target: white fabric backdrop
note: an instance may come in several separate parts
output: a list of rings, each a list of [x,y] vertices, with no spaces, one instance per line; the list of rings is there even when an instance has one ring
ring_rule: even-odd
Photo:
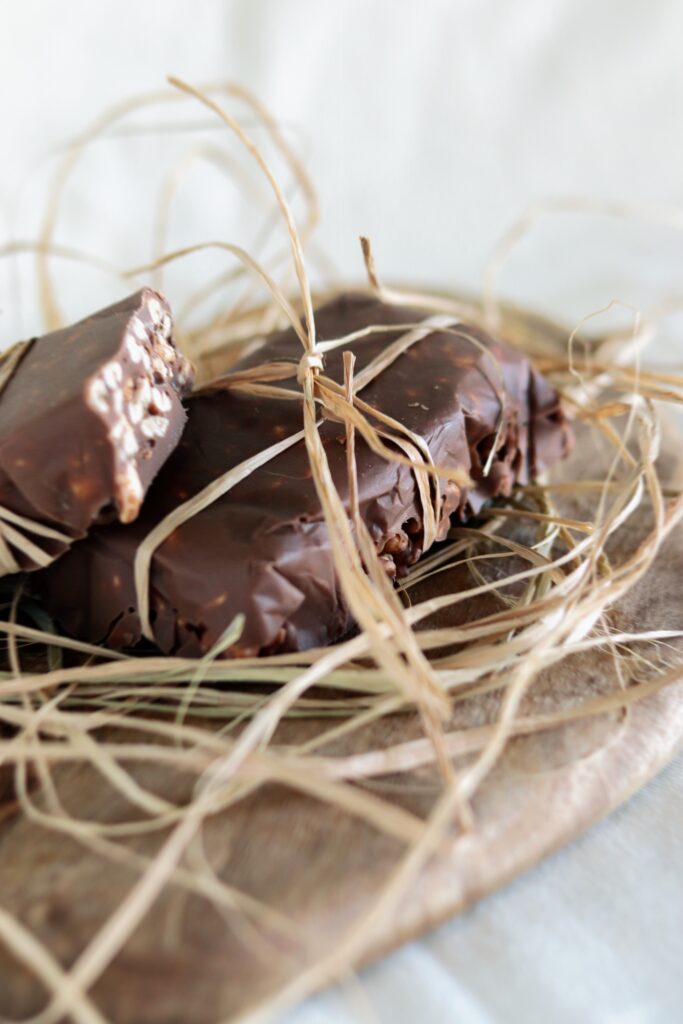
[[[319,189],[323,212],[319,242],[343,275],[359,276],[358,233],[371,235],[383,276],[477,287],[485,258],[502,231],[533,199],[567,193],[683,207],[683,60],[683,5],[677,0],[420,0],[66,0],[5,0],[0,9],[0,237],[29,237],[39,224],[40,202],[57,147],[121,97],[158,87],[169,70],[196,82],[226,77],[245,83],[267,102],[303,155]],[[462,918],[409,946],[361,976],[366,1000],[331,992],[288,1014],[287,1024],[341,1024],[351,1020],[488,1022],[499,1021],[653,1024],[683,1018],[683,889],[679,866],[683,849],[683,763],[679,763],[591,834]],[[622,225],[597,218],[555,216],[523,245],[503,277],[503,291],[574,320],[616,297],[640,306],[677,291],[683,240],[671,227]],[[165,138],[114,148],[104,143],[89,158],[85,180],[68,193],[58,237],[123,263],[148,258],[149,196],[169,147]],[[217,236],[249,244],[253,213],[237,196],[206,192],[216,182],[200,175],[177,209],[172,238],[184,243]],[[4,344],[39,327],[28,260],[0,268],[0,341]],[[59,268],[66,309],[74,316],[111,297],[112,282],[77,268]],[[681,342],[673,322],[657,354],[681,361]]]

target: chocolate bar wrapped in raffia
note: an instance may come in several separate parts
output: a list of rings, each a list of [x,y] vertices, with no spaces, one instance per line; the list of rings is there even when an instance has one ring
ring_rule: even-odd
[[[153,486],[135,525],[101,525],[42,576],[39,587],[49,610],[70,635],[120,648],[134,646],[142,637],[135,572],[136,553],[160,522],[219,478],[252,459],[259,461],[228,491],[179,524],[153,551],[145,584],[151,637],[164,652],[197,657],[211,650],[237,615],[245,615],[241,635],[226,653],[245,656],[321,646],[342,638],[355,623],[344,595],[302,431],[302,399],[294,380],[301,354],[301,340],[292,328],[276,334],[235,366],[229,376],[189,398],[186,432]],[[526,483],[566,453],[571,436],[556,394],[522,354],[472,326],[356,293],[339,296],[315,311],[317,336],[324,353],[324,376],[343,398],[343,387],[378,433],[355,437],[354,503],[390,581],[402,576],[428,546],[446,536],[452,516],[465,521],[493,498],[509,496],[515,484]],[[346,509],[351,512],[348,426],[328,410],[318,430],[333,483]],[[426,488],[412,464],[419,458],[433,465]],[[345,371],[351,349],[356,357],[351,385]],[[257,457],[275,446],[266,460]]]

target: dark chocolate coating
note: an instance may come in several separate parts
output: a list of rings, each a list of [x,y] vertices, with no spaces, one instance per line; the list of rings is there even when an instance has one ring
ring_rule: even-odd
[[[304,648],[339,640],[352,624],[336,575],[325,525],[303,441],[258,469],[212,505],[177,529],[156,552],[152,564],[150,595],[154,636],[162,651],[197,657],[217,641],[237,613],[246,613],[245,628],[232,656]],[[427,441],[436,463],[469,471],[476,485],[466,494],[450,483],[444,490],[440,534],[445,535],[453,511],[466,518],[492,497],[509,494],[515,480],[523,483],[564,454],[571,438],[555,392],[531,367],[525,357],[469,326],[465,331],[479,339],[485,351],[465,338],[437,330],[415,344],[362,391],[363,400],[404,423]],[[148,531],[170,510],[230,468],[302,427],[302,404],[218,390],[190,398],[186,432],[148,495],[139,520],[132,526],[99,527],[39,578],[46,606],[69,634],[119,647],[134,645],[140,637],[132,573],[135,550]],[[356,449],[361,514],[392,576],[403,574],[422,552],[422,515],[412,470],[376,455],[357,437]],[[365,295],[351,294],[335,300],[315,312],[319,338],[338,337],[370,324],[420,323],[425,313],[385,305]],[[319,429],[337,488],[345,501],[348,494],[344,426],[327,420]],[[302,357],[301,345],[292,330],[273,335],[258,352],[242,362],[242,366]],[[375,335],[353,344],[358,372],[402,332]],[[500,367],[503,371],[505,396],[500,446],[485,479],[481,472],[499,425],[501,413]],[[342,380],[342,349],[326,356],[325,374]]]
[[[82,538],[93,523],[117,517],[124,523],[134,520],[150,483],[176,445],[186,419],[180,398],[192,388],[192,369],[173,344],[170,310],[165,298],[150,289],[145,289],[71,326],[33,340],[0,395],[0,505],[24,517],[53,528],[73,539]],[[58,541],[33,538],[54,557],[67,546]],[[21,568],[34,569],[35,565],[26,555],[13,551]]]

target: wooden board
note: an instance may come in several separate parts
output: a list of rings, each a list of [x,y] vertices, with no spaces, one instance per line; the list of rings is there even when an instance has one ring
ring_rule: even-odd
[[[282,786],[268,786],[206,824],[205,850],[218,876],[296,921],[296,938],[287,939],[275,927],[267,936],[251,927],[242,913],[212,910],[207,900],[176,889],[164,892],[122,951],[92,987],[91,998],[106,1019],[118,1024],[205,1024],[241,1015],[302,975],[311,961],[352,931],[404,854],[404,846],[350,815]],[[353,954],[356,964],[365,963],[463,909],[578,835],[641,787],[670,759],[683,740],[683,685],[675,684],[623,712],[610,712],[547,732],[516,738],[474,798],[475,830],[440,849],[415,879],[408,893],[379,931],[368,930]],[[15,915],[64,967],[72,965],[136,881],[138,873],[16,814],[9,814],[0,828],[0,908]],[[620,629],[683,628],[683,531],[671,535],[652,572],[616,608],[613,619]],[[526,700],[526,709],[550,711],[616,688],[614,661],[609,652],[594,651],[570,658],[543,674]],[[130,817],[129,810],[99,774],[83,766],[63,765],[54,772],[60,800],[77,817],[112,823]],[[19,1018],[38,1012],[47,1003],[47,992],[26,967],[0,949],[0,1018]],[[428,813],[439,791],[431,767],[369,783],[368,789],[419,815]],[[134,773],[147,788],[177,802],[188,797],[193,779],[146,765]],[[365,739],[381,745],[420,735],[416,722],[405,716],[381,721]],[[455,724],[478,724],[491,720],[496,695],[486,695],[463,710]],[[569,479],[590,460],[598,473],[602,454],[585,438],[563,473]],[[313,720],[286,723],[277,738],[293,744],[315,734],[321,724]],[[618,555],[633,550],[649,525],[645,514],[619,534]],[[678,436],[669,440],[660,469],[667,479],[679,476]],[[151,855],[166,836],[148,835],[127,843],[128,848]],[[356,736],[349,746],[339,743],[336,753],[357,752],[362,741]]]

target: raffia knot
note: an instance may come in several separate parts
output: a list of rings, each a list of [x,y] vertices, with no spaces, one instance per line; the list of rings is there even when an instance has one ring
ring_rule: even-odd
[[[301,358],[298,365],[297,378],[298,383],[303,386],[308,370],[322,370],[324,367],[323,357],[321,353],[314,351],[312,352],[305,352]]]

